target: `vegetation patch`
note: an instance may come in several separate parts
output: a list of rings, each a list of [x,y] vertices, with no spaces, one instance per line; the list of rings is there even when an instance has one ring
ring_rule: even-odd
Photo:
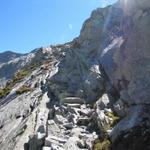
[[[111,144],[109,140],[107,139],[102,140],[102,141],[98,139],[97,138],[94,142],[92,150],[110,150],[110,146]]]
[[[26,66],[15,74],[13,78],[7,82],[5,87],[1,89],[0,90],[0,99],[6,97],[10,92],[15,85],[15,84],[20,82],[21,81],[34,70],[41,64],[38,63],[32,63]],[[21,87],[16,93],[18,95],[19,93],[19,95],[25,92],[27,92],[31,90],[29,87],[25,86]]]
[[[112,119],[112,121],[110,125],[110,127],[112,127],[116,125],[120,120],[120,117],[115,115],[113,112],[106,112],[105,115]]]
[[[102,126],[101,131],[101,137],[100,139],[96,139],[93,144],[93,149],[91,150],[110,150],[111,146],[111,143],[109,139],[108,132],[106,132],[119,122],[121,118],[117,116],[112,112],[106,112],[105,115],[109,117],[112,121],[108,124],[104,126]]]
[[[19,82],[30,73],[26,70],[19,70],[21,71],[17,72],[12,80],[13,85]]]
[[[16,92],[17,95],[20,95],[27,92],[31,91],[31,88],[25,85],[23,85],[23,86],[19,88]]]
[[[2,89],[0,89],[0,98],[2,98],[6,96],[10,93],[11,89],[11,87],[9,86],[7,86]]]

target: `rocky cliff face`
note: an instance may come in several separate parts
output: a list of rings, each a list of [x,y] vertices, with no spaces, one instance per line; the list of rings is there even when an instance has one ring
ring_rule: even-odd
[[[150,21],[150,4],[149,0],[120,0],[115,5],[104,8],[100,8],[92,12],[91,17],[85,21],[81,30],[80,36],[69,43],[38,49],[27,55],[21,57],[15,61],[11,61],[0,66],[0,72],[6,66],[14,68],[13,74],[15,75],[0,92],[1,96],[0,105],[0,136],[1,138],[0,143],[2,150],[18,150],[22,149],[29,150],[51,150],[89,149],[112,150],[149,150],[150,146],[149,142],[150,138],[150,119],[149,115],[150,107],[149,108],[150,100],[150,50],[150,31],[149,27]],[[22,72],[15,74],[18,69]],[[6,76],[2,73],[1,78]]]

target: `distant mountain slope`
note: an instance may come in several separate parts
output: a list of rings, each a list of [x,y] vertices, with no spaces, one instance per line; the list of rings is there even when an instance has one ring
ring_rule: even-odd
[[[31,67],[39,66],[40,65],[50,57],[51,57],[51,48],[49,47],[47,48],[38,48],[27,54],[18,54],[16,55],[21,55],[16,58],[15,57],[11,60],[9,60],[4,63],[0,63],[0,88],[4,87],[6,84],[6,82],[14,77],[15,74],[22,69],[27,68],[31,65]],[[4,54],[3,52],[3,56],[8,53],[10,53],[8,52],[5,52]],[[54,47],[55,54],[58,53],[58,51],[57,53]],[[13,52],[10,52],[11,54],[12,53],[13,54]],[[10,57],[12,58],[11,55]],[[14,54],[15,55],[15,52]]]
[[[16,53],[11,51],[6,51],[1,53],[0,54],[0,63],[5,63],[18,57],[22,56],[23,54]]]

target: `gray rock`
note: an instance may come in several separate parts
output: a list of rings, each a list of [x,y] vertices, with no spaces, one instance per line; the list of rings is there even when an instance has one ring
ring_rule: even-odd
[[[82,106],[79,104],[67,104],[67,108],[68,107],[80,108]]]
[[[74,126],[72,122],[70,123],[66,123],[62,125],[67,129],[72,129]]]
[[[63,148],[57,145],[53,144],[52,144],[51,148],[52,146],[52,150],[65,150]]]
[[[51,147],[47,147],[45,146],[41,149],[44,150],[52,150],[52,148]]]
[[[110,103],[110,101],[107,94],[104,94],[96,103],[96,104],[98,108],[98,109],[103,110],[106,108],[108,108],[108,107]]]
[[[47,129],[47,133],[48,135],[59,136],[59,134],[63,134],[61,132],[60,126],[59,128],[59,124],[57,124],[54,122],[55,123],[48,124]]]
[[[72,107],[68,107],[68,111],[71,113],[79,116],[79,113],[81,109]]]
[[[137,149],[140,147],[144,147],[144,149],[148,150],[149,148],[149,136],[145,136],[148,135],[149,135],[149,128],[150,124],[149,119],[149,106],[143,105],[139,105],[135,106],[131,106],[128,111],[128,115],[117,124],[110,133],[110,137],[113,144],[112,147],[114,149],[120,149],[124,150],[128,148],[127,147],[130,149]],[[132,142],[127,141],[132,138]],[[148,144],[144,145],[145,141]],[[127,143],[128,143],[128,145],[124,144]],[[136,144],[136,145],[133,144],[137,143]],[[144,137],[144,142],[143,140]]]
[[[64,149],[67,150],[73,149],[75,150],[79,150],[81,149],[77,146],[79,145],[77,144],[80,139],[77,137],[70,137],[66,144],[64,145]]]
[[[55,124],[54,120],[48,120],[48,125],[54,125]]]
[[[89,108],[85,108],[87,109],[82,109],[79,111],[80,115],[85,116],[86,116],[90,117],[94,111],[95,110],[93,110]]]
[[[89,124],[90,120],[90,118],[86,117],[80,117],[79,119],[78,117],[77,124],[78,125],[80,125],[83,126],[81,125],[86,126]]]
[[[123,117],[126,115],[125,108],[126,107],[122,100],[119,99],[113,106],[114,110],[117,114],[118,116]]]
[[[67,116],[68,121],[74,123],[72,124],[77,124],[78,117],[79,116],[75,114],[71,114]]]
[[[29,150],[40,150],[41,149],[43,144],[44,144],[44,138],[39,138],[35,135],[31,135],[33,136],[30,136],[29,143]]]
[[[60,138],[55,136],[49,135],[49,136],[45,138],[45,146],[51,146],[52,143],[57,145],[61,146],[67,142],[67,140],[63,138]]]
[[[65,97],[67,98],[61,99],[61,103],[64,104],[65,103],[78,104],[83,104],[84,102],[84,100],[78,97]]]
[[[68,122],[66,118],[65,118],[61,115],[56,115],[54,119],[55,122],[61,124],[67,123]]]

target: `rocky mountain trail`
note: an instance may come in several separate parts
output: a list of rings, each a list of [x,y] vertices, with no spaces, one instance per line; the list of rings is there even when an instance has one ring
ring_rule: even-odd
[[[149,40],[150,34],[149,29],[150,19],[150,4],[148,0],[129,0],[120,0],[113,5],[103,8],[99,8],[92,12],[90,18],[86,20],[81,30],[80,36],[67,44],[39,48],[24,56],[19,57],[6,63],[0,64],[0,81],[5,81],[0,83],[0,146],[2,150],[68,150],[72,149],[77,150],[142,150],[140,149],[149,150],[150,130],[149,108],[150,66]],[[4,73],[8,70],[7,74]]]
[[[91,121],[96,118],[95,117],[94,112],[94,108],[93,110],[90,105],[86,104],[79,104],[78,101],[74,104],[67,103],[64,105],[54,104],[53,100],[50,100],[50,104],[48,118],[45,112],[41,117],[42,123],[45,119],[45,115],[47,119],[47,121],[44,126],[39,126],[40,128],[39,129],[31,139],[29,140],[27,149],[32,150],[41,149],[46,150],[44,149],[61,150],[65,150],[74,149],[78,150],[82,149],[87,150],[92,150],[92,147],[94,142],[99,136],[97,133],[96,128],[92,128],[98,124],[95,123]],[[106,119],[99,118],[101,123]]]
[[[57,73],[58,69],[58,64],[50,68],[43,71],[43,69],[39,68],[35,70],[28,76],[24,78],[21,82],[16,84],[12,91],[7,97],[3,99],[4,102],[0,109],[1,135],[1,147],[4,149],[11,150],[12,148],[17,150],[22,149],[28,150],[55,149],[69,150],[70,148],[75,149],[84,149],[91,150],[94,142],[99,136],[97,133],[97,122],[91,120],[97,120],[95,117],[95,111],[90,104],[86,104],[84,99],[77,97],[66,97],[60,101],[54,96],[48,97],[47,80],[52,77]],[[23,84],[30,85],[33,91],[26,92],[14,97],[9,101],[7,101],[7,98],[20,88]],[[13,129],[10,132],[6,134],[6,130],[7,132],[12,125]],[[105,123],[105,119],[100,118],[99,122],[104,121]],[[105,106],[105,102],[103,103],[103,110]]]

